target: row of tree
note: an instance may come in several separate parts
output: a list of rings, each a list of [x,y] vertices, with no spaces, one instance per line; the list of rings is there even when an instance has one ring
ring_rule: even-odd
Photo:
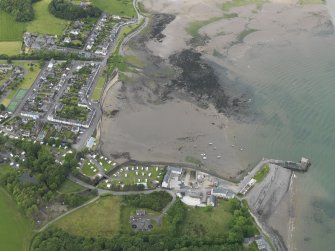
[[[84,8],[78,5],[74,4],[67,0],[52,0],[50,4],[49,5],[49,11],[56,17],[68,20],[75,20],[88,17],[99,17],[102,13],[102,12],[99,8],[89,5]]]
[[[171,195],[168,193],[164,191],[157,191],[149,194],[141,194],[125,196],[124,199],[125,203],[129,205],[130,206],[137,208],[145,208],[160,212],[172,199]]]
[[[32,3],[36,2],[38,0],[0,0],[0,9],[5,11],[15,16],[15,20],[20,22],[24,22],[33,20],[34,18],[34,11],[32,5]]]

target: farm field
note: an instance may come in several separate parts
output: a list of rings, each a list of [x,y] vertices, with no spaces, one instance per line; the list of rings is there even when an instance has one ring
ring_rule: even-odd
[[[61,228],[70,233],[75,234],[80,236],[91,237],[104,237],[109,238],[116,234],[119,230],[120,226],[120,204],[122,198],[118,197],[106,196],[108,197],[103,197],[93,203],[70,214],[57,221],[54,225]]]
[[[0,11],[0,41],[21,41],[22,39],[22,35],[24,31],[26,26],[25,23],[16,22],[14,17],[7,13],[3,11]]]
[[[134,17],[136,14],[135,10],[133,6],[132,0],[92,0],[92,4],[97,7],[106,12],[111,14],[116,15],[128,17]]]
[[[68,25],[69,21],[64,20],[54,17],[48,10],[48,6],[51,1],[52,0],[42,0],[37,2],[33,5],[33,6],[35,13],[35,19],[32,21],[27,23],[27,31],[30,32],[37,32],[46,34],[61,35],[66,27]]]
[[[0,221],[1,227],[0,232],[0,236],[1,250],[12,251],[28,251],[31,238],[33,234],[33,227],[31,223],[28,219],[23,216],[17,208],[15,203],[3,188],[0,188],[0,213],[1,217]]]

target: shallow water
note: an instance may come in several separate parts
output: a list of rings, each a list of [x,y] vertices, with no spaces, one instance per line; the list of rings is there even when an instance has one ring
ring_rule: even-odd
[[[294,242],[295,250],[334,250],[335,242],[335,126],[335,35],[326,36],[311,36],[296,38],[292,38],[290,45],[282,46],[271,45],[255,48],[237,63],[240,82],[252,87],[254,94],[252,104],[258,114],[254,122],[249,124],[238,124],[233,126],[236,144],[243,146],[245,150],[238,153],[246,165],[253,165],[263,157],[298,161],[303,156],[311,159],[312,166],[307,174],[297,174],[297,210]]]

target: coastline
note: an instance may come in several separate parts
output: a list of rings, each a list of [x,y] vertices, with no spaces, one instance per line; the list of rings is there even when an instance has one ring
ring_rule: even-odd
[[[131,160],[146,161],[159,161],[185,163],[185,157],[191,156],[193,161],[206,171],[210,171],[230,179],[241,177],[252,168],[241,155],[243,146],[235,147],[236,142],[231,135],[236,133],[230,127],[234,118],[214,112],[211,106],[203,107],[186,93],[170,93],[166,95],[166,82],[174,78],[179,72],[172,70],[168,58],[177,51],[192,47],[201,52],[204,59],[210,60],[224,67],[228,72],[227,76],[232,79],[246,68],[249,74],[253,69],[243,59],[246,55],[251,57],[250,53],[267,47],[288,46],[291,38],[299,34],[305,35],[311,33],[315,34],[322,31],[327,31],[327,20],[324,16],[324,6],[320,5],[312,6],[301,6],[291,1],[287,3],[272,1],[264,5],[264,11],[256,10],[249,6],[243,6],[233,9],[239,16],[236,18],[219,20],[199,29],[199,34],[207,34],[210,38],[208,42],[200,46],[187,44],[191,36],[184,30],[193,20],[210,18],[213,14],[211,3],[201,9],[199,5],[191,16],[186,15],[195,3],[186,1],[177,11],[172,0],[164,4],[159,1],[141,1],[151,13],[166,13],[176,15],[175,19],[158,28],[158,35],[146,40],[140,35],[133,36],[132,41],[127,41],[127,51],[122,50],[123,54],[129,55],[140,58],[141,64],[135,65],[136,73],[127,74],[127,79],[104,101],[104,108],[107,112],[117,111],[116,115],[108,118],[104,117],[102,124],[102,151],[114,157],[119,157],[125,161]],[[279,230],[269,227],[272,234],[278,241],[283,250],[291,249],[293,245],[293,235],[295,227],[295,189],[294,174],[290,176],[284,172],[284,174],[274,175],[275,179],[282,180],[284,184],[278,185],[281,193],[273,208],[273,214],[262,224],[269,225],[276,225]],[[221,144],[215,147],[223,152],[229,152],[216,167],[201,160],[199,153],[204,152],[208,155],[208,144],[217,139]],[[238,36],[244,32],[247,26],[257,30],[244,37],[240,42],[232,44]],[[303,27],[292,18],[287,17],[296,13],[299,20],[308,20]],[[239,97],[235,92],[237,87],[228,84],[227,92]],[[202,141],[196,141],[209,131],[213,132]],[[165,126],[174,121],[180,126],[172,128]],[[251,12],[253,17],[248,21],[244,20]],[[193,124],[182,124],[184,120],[193,121]],[[202,144],[202,149],[193,150]],[[176,41],[172,41],[172,37],[177,37]],[[182,134],[176,136],[176,131]],[[264,25],[263,21],[270,21]],[[224,26],[226,31],[221,32]],[[146,28],[144,33],[149,33]],[[200,123],[200,128],[195,126]],[[155,137],[155,142],[150,139]]]

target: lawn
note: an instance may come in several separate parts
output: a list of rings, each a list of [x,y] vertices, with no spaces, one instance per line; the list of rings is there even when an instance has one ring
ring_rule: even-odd
[[[9,56],[11,56],[16,55],[21,53],[21,49],[22,43],[21,41],[0,41],[0,54],[5,54]]]
[[[270,170],[270,169],[269,165],[265,165],[255,174],[254,178],[257,182],[261,182],[266,177]]]
[[[217,236],[218,237],[223,235],[229,231],[230,224],[233,219],[233,215],[230,211],[231,206],[230,201],[220,200],[219,199],[217,207],[214,208],[210,207],[204,207],[188,208],[187,215],[183,224],[182,231],[185,234],[189,234],[198,236],[201,235],[209,237]]]
[[[11,15],[3,11],[0,11],[0,41],[21,41],[22,39],[22,35],[24,31],[26,26],[25,23],[16,22],[14,17]],[[0,46],[0,55],[2,51]]]
[[[100,100],[102,93],[104,85],[106,80],[104,76],[100,76],[94,90],[92,95],[91,98],[92,100],[96,101]]]
[[[1,214],[0,223],[0,236],[1,250],[12,251],[25,251],[29,250],[30,241],[32,237],[33,233],[33,227],[31,223],[28,219],[23,216],[17,208],[15,203],[4,189],[0,187],[0,216]]]
[[[123,16],[128,17],[132,17],[136,16],[136,12],[133,6],[132,0],[92,0],[93,5],[108,13],[115,15]]]
[[[43,0],[36,2],[33,6],[35,13],[35,19],[32,21],[27,23],[27,31],[30,32],[37,32],[45,34],[60,35],[62,35],[64,30],[68,24],[70,22],[65,20],[54,17],[48,10],[48,6],[51,1],[52,0]]]
[[[73,234],[88,237],[104,237],[109,238],[119,231],[120,225],[120,206],[121,198],[117,197],[107,196],[108,197],[103,197],[93,203],[78,210],[64,217],[55,223],[55,226],[59,227]]]
[[[253,4],[254,4],[259,8],[267,1],[265,0],[232,0],[232,1],[224,3],[222,7],[223,10],[226,11],[230,11],[231,8],[239,7],[248,5]]]
[[[61,187],[60,186],[59,192],[65,194],[69,193],[73,193],[80,192],[86,190],[85,188],[69,180],[66,180]]]

